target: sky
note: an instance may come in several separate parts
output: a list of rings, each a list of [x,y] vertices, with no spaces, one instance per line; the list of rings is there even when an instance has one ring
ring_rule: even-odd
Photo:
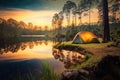
[[[63,6],[67,0],[0,0],[0,18],[2,18],[7,19],[12,18],[18,21],[22,21],[27,22],[25,23],[31,22],[35,25],[42,26],[51,26],[51,23],[53,15],[58,12],[61,11]],[[76,2],[77,4],[78,0],[77,0],[70,0]],[[86,20],[85,18],[83,21]]]

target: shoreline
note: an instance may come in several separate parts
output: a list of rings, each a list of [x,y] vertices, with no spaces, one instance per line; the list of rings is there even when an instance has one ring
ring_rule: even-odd
[[[98,44],[94,43],[93,45],[93,43],[87,44],[73,44],[70,42],[63,42],[63,43],[55,45],[54,48],[61,49],[59,50],[64,50],[77,51],[83,54],[87,57],[89,58],[86,59],[80,64],[74,66],[74,65],[69,68],[66,70],[62,72],[61,76],[61,80],[72,80],[70,79],[74,80],[78,79],[83,80],[103,80],[105,79],[103,78],[107,78],[105,80],[114,80],[115,79],[116,80],[114,75],[108,71],[113,71],[114,72],[118,75],[117,77],[119,78],[119,70],[120,72],[119,68],[117,68],[120,65],[116,65],[113,63],[117,62],[120,63],[120,59],[119,61],[120,56],[120,52],[119,48],[115,47],[107,47],[112,44],[113,44],[113,42],[103,43]],[[114,69],[116,68],[118,70],[116,70]],[[107,71],[107,69],[108,69],[110,70]],[[113,68],[111,67],[115,67],[115,68]],[[97,52],[96,54],[94,53]],[[97,74],[102,74],[100,75]],[[105,75],[104,73],[105,71]],[[112,77],[113,79],[111,79]],[[89,54],[91,55],[88,55]]]
[[[87,67],[93,65],[95,65],[97,63],[103,58],[108,55],[116,56],[120,56],[120,49],[116,47],[107,47],[112,44],[113,44],[113,42],[103,43],[97,43],[83,44],[72,44],[71,41],[67,41],[69,42],[65,42],[55,45],[54,48],[61,50],[66,50],[75,51],[81,54],[85,55],[86,58],[85,61],[84,61],[80,64],[76,66],[72,66],[68,69],[75,69]]]

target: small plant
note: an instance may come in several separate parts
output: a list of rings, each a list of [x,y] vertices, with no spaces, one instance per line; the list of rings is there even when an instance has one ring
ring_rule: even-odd
[[[86,61],[92,57],[92,55],[90,54],[85,54],[85,61]]]

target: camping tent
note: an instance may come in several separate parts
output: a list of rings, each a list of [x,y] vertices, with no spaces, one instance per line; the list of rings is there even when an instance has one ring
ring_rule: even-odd
[[[72,43],[76,44],[83,43],[99,43],[99,41],[96,35],[91,32],[87,31],[81,31],[83,32],[78,32],[75,36],[72,42]]]

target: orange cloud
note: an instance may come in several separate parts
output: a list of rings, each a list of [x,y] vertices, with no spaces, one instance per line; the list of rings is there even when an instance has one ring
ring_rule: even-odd
[[[52,10],[39,10],[35,11],[31,10],[19,9],[13,9],[9,10],[0,10],[0,17],[6,19],[12,18],[18,21],[23,21],[27,23],[30,22],[34,24],[35,25],[42,26],[42,27],[46,26],[46,25],[50,27],[51,25],[52,18],[54,14],[59,12],[60,11]],[[91,22],[97,22],[98,20],[98,10],[96,9],[92,9],[91,16],[91,20],[90,18]],[[89,16],[82,16],[82,23],[83,23],[87,22],[88,24],[89,20]],[[66,26],[67,24],[66,16],[64,19],[63,26]],[[72,22],[72,14],[71,16],[71,24]],[[77,23],[79,22],[78,20]]]

